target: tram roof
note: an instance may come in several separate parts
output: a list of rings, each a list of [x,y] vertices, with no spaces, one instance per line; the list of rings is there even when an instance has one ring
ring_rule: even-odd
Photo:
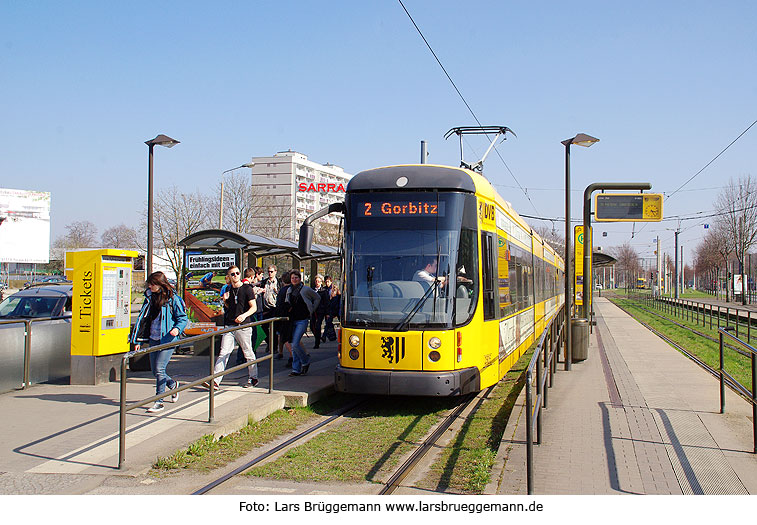
[[[412,164],[381,167],[360,172],[351,178],[347,187],[347,192],[359,191],[394,190],[403,190],[432,189],[465,191],[473,193],[477,191],[477,185],[471,176],[472,172],[463,169],[447,166],[427,164]],[[404,176],[406,181],[401,180]]]

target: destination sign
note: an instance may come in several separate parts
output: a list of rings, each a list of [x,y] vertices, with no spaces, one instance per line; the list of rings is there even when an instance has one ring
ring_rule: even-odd
[[[594,220],[601,222],[658,222],[662,220],[663,199],[661,194],[643,194],[639,193],[627,194],[616,194],[603,193],[595,195],[594,210]]]
[[[445,217],[445,201],[433,202],[419,200],[415,200],[389,201],[379,201],[365,202],[361,203],[358,213],[360,217]]]

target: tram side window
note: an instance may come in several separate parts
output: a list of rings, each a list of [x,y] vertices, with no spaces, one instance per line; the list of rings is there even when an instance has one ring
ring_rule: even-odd
[[[495,289],[494,285],[496,272],[496,261],[493,241],[494,235],[488,232],[482,232],[482,263],[484,320],[488,320],[496,318],[495,301]]]
[[[477,230],[463,227],[461,231],[456,268],[455,311],[455,323],[457,327],[468,322],[473,315],[476,307],[478,291],[477,238]],[[475,215],[473,215],[473,225],[475,226]]]

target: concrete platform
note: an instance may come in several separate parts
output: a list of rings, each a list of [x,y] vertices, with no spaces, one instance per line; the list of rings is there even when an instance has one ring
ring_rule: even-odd
[[[274,360],[274,393],[268,394],[268,361],[259,368],[260,384],[255,388],[241,388],[247,377],[245,369],[225,376],[221,388],[215,395],[215,419],[208,424],[208,389],[192,388],[181,392],[177,404],[165,403],[166,411],[149,415],[145,407],[132,410],[127,415],[126,460],[124,469],[118,471],[119,383],[92,386],[44,384],[0,395],[0,487],[0,494],[68,494],[85,492],[83,487],[72,489],[69,482],[79,474],[85,479],[97,480],[101,476],[135,476],[148,470],[157,457],[169,455],[206,434],[225,435],[242,428],[250,419],[258,420],[285,406],[302,406],[313,403],[333,390],[333,371],[336,365],[336,343],[324,343],[319,350],[311,350],[311,365],[307,376],[289,377],[290,369],[285,368],[287,358]],[[168,366],[168,374],[182,383],[197,380],[209,374],[209,356],[174,355]],[[127,385],[128,404],[154,395],[155,381],[150,372],[130,372]],[[306,348],[312,349],[312,337],[304,339]]]
[[[543,413],[543,442],[534,447],[534,494],[659,494],[757,494],[757,457],[753,452],[752,412],[750,404],[728,391],[725,414],[719,414],[719,384],[714,378],[604,298],[595,298],[598,325],[590,337],[589,358],[566,371],[561,363],[549,396],[549,406]],[[522,391],[501,442],[493,477],[486,490],[488,494],[527,494],[526,460],[525,395]]]

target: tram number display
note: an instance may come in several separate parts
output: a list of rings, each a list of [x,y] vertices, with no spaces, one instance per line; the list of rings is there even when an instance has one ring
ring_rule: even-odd
[[[432,202],[417,200],[404,200],[400,201],[382,201],[362,202],[359,211],[360,217],[445,217],[445,202],[441,201],[436,201]]]

